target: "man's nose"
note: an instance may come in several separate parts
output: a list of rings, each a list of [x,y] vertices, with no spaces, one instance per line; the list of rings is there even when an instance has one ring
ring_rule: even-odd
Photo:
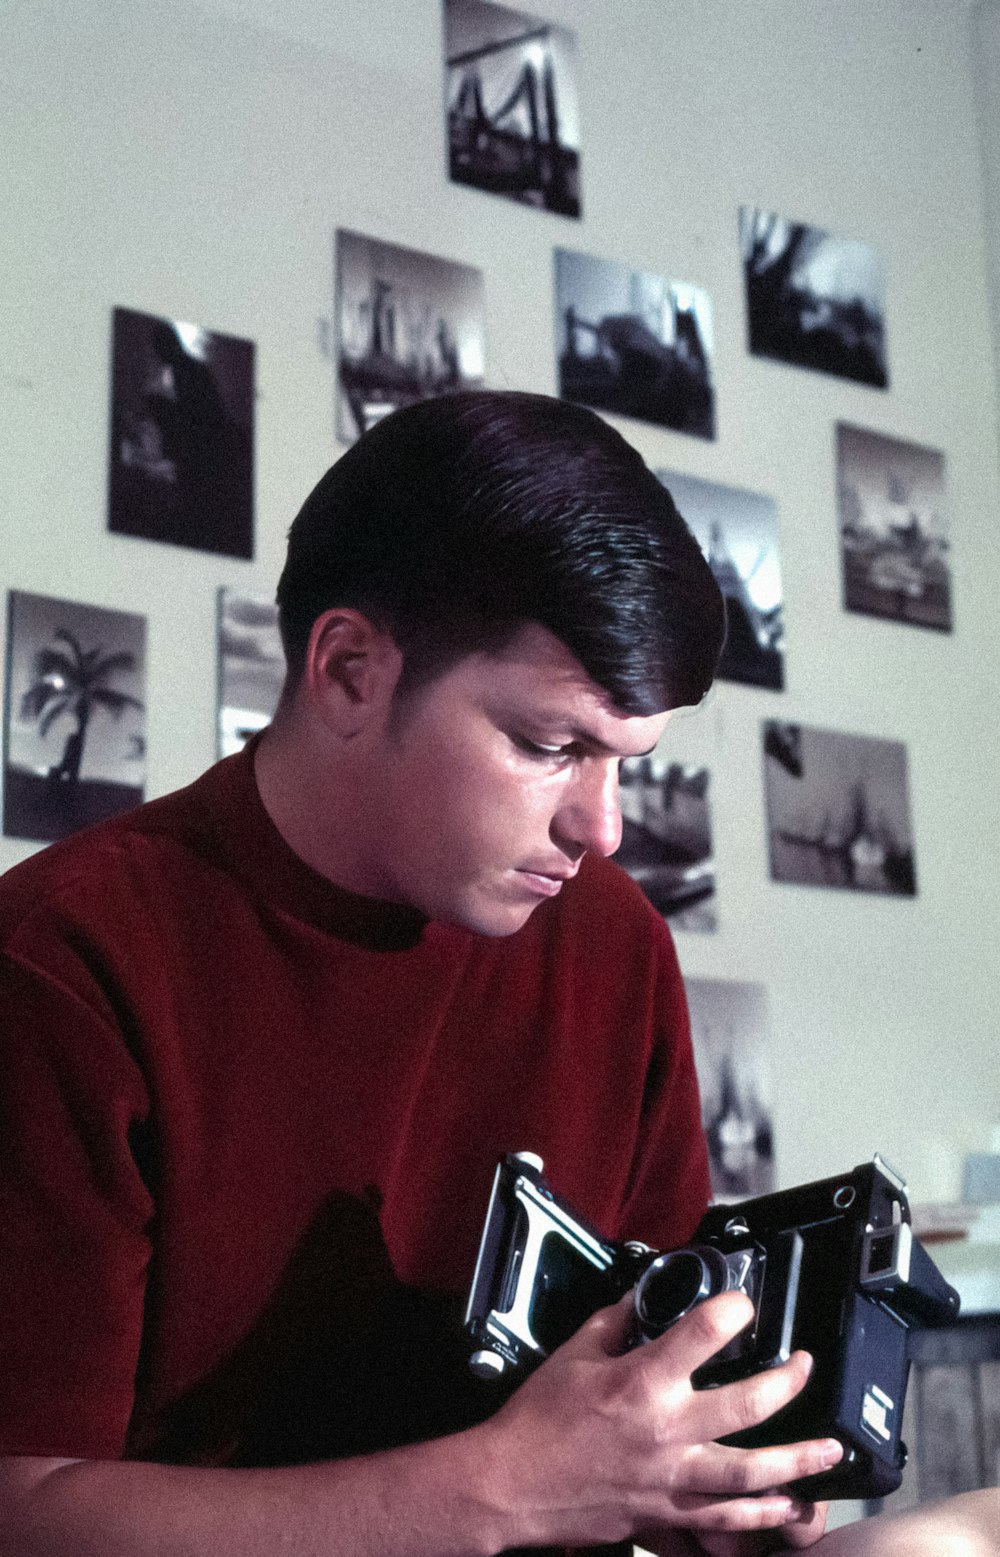
[[[619,801],[619,775],[617,759],[586,758],[580,764],[553,820],[552,832],[555,841],[565,846],[575,859],[585,852],[592,852],[606,857],[614,854],[620,845],[622,833],[622,819]]]

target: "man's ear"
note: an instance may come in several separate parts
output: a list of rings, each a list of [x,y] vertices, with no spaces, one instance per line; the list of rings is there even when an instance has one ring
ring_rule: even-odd
[[[345,738],[358,734],[375,711],[388,707],[402,666],[402,658],[391,636],[377,626],[364,613],[348,608],[336,608],[322,614],[312,626],[303,676],[311,704],[326,725],[337,735]]]

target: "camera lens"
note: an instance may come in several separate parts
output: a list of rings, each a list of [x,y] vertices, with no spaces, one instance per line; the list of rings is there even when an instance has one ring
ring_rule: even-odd
[[[729,1282],[728,1264],[721,1252],[709,1246],[680,1250],[660,1255],[651,1263],[637,1284],[634,1298],[635,1310],[641,1331],[646,1338],[656,1338],[697,1304],[707,1298],[727,1289]]]

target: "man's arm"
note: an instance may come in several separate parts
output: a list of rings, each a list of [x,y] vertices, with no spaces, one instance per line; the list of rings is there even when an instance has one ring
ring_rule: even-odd
[[[823,1536],[812,1557],[995,1557],[1000,1548],[1000,1490],[991,1488],[959,1495],[930,1504],[921,1504],[898,1515],[884,1513],[845,1525]],[[669,1551],[669,1557],[699,1557],[704,1552],[716,1557],[760,1557],[801,1549],[802,1541],[787,1538],[797,1527],[789,1526],[784,1534],[770,1538],[736,1537],[682,1537],[682,1544]]]
[[[492,1549],[493,1510],[479,1499],[474,1445],[464,1436],[361,1459],[277,1470],[226,1470],[170,1467],[144,1463],[26,1459],[0,1459],[0,1553],[5,1557],[177,1557],[273,1557],[285,1551],[303,1557],[440,1553],[440,1557],[485,1557]]]
[[[272,1557],[283,1551],[306,1557],[486,1557],[512,1546],[594,1544],[631,1538],[639,1531],[754,1530],[780,1526],[799,1512],[794,1499],[770,1489],[833,1464],[842,1451],[831,1441],[753,1450],[728,1449],[713,1439],[762,1420],[786,1403],[805,1383],[808,1361],[799,1353],[782,1368],[711,1391],[693,1391],[689,1375],[748,1322],[749,1303],[741,1294],[727,1294],[702,1305],[653,1344],[621,1355],[629,1300],[596,1315],[528,1379],[492,1419],[459,1435],[384,1453],[307,1467],[252,1470],[202,1469],[115,1462],[9,1459],[0,1470],[0,1557],[201,1557]]]

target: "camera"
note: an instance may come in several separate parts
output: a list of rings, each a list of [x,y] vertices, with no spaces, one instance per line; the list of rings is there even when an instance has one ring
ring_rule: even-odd
[[[742,1290],[753,1303],[753,1318],[744,1330],[691,1376],[695,1388],[718,1387],[781,1364],[799,1347],[812,1353],[813,1369],[801,1393],[765,1422],[720,1440],[739,1447],[756,1447],[830,1436],[841,1440],[845,1455],[835,1467],[792,1484],[795,1491],[809,1498],[881,1498],[899,1486],[907,1454],[900,1435],[909,1363],[908,1332],[916,1327],[948,1324],[958,1315],[959,1298],[912,1232],[905,1181],[879,1156],[845,1174],[734,1204],[710,1206],[687,1247],[665,1252],[605,1239],[545,1183],[542,1159],[526,1151],[505,1157],[497,1168],[466,1313],[471,1369],[481,1377],[516,1381],[566,1339],[595,1311],[633,1292],[632,1345],[654,1340],[706,1298],[728,1290]]]

